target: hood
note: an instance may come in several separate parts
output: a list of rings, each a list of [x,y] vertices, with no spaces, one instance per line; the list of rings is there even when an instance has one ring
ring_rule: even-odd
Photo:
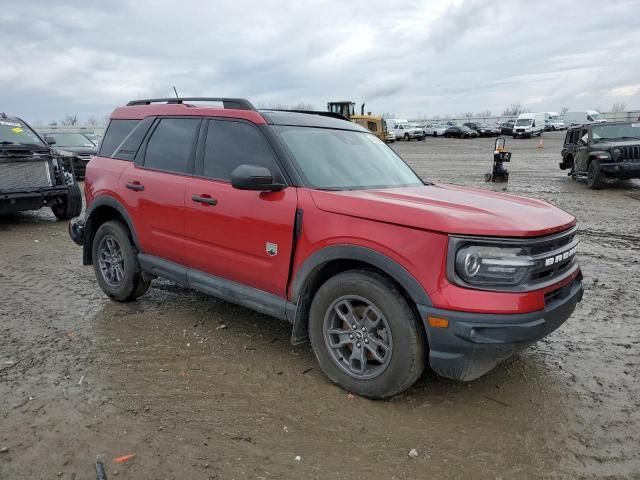
[[[97,155],[97,146],[89,147],[82,146],[76,147],[66,147],[54,145],[54,148],[57,150],[75,153],[78,154]]]
[[[312,196],[318,208],[325,211],[377,221],[450,234],[515,237],[528,237],[541,236],[564,230],[575,224],[575,217],[543,201],[489,191],[450,185],[425,185],[425,186],[372,190],[342,191],[326,191],[312,190]]]
[[[640,145],[640,140],[632,140],[630,141],[611,141],[594,143],[590,146],[592,151],[609,151],[614,148],[632,146],[636,146]]]

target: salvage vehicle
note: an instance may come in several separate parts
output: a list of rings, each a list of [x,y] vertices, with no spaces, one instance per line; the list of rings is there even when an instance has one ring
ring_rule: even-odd
[[[605,123],[608,121],[602,117],[600,113],[594,110],[587,110],[585,111],[566,112],[564,115],[564,122],[567,126],[571,126],[582,125],[588,123]]]
[[[430,124],[426,126],[424,130],[426,135],[431,136],[437,137],[438,136],[443,136],[448,127],[450,126],[446,125],[434,124]]]
[[[500,126],[500,130],[502,135],[513,135],[513,130],[515,123],[515,121],[509,121],[502,123]]]
[[[248,100],[233,98],[135,100],[113,112],[98,155],[88,165],[85,187],[87,206],[85,216],[69,224],[70,237],[83,248],[83,265],[92,265],[99,285],[107,296],[122,303],[142,296],[158,276],[292,323],[292,344],[310,341],[320,367],[331,381],[356,394],[377,399],[403,392],[419,378],[427,364],[442,376],[467,381],[480,377],[506,358],[549,334],[567,320],[582,297],[582,275],[576,259],[576,221],[573,216],[545,202],[496,192],[425,182],[387,145],[366,129],[351,122],[319,114],[256,110]],[[222,102],[222,107],[194,105],[206,101]]]
[[[467,122],[463,124],[463,125],[477,132],[479,136],[483,137],[487,137],[496,136],[500,134],[500,130],[498,130],[494,127],[482,122]]]
[[[512,135],[514,139],[519,138],[532,138],[534,135],[541,136],[545,126],[544,113],[522,113],[517,118],[514,126]]]
[[[462,125],[458,125],[456,126],[451,126],[445,131],[444,136],[448,138],[452,137],[459,138],[474,138],[478,137],[478,132],[475,131],[466,126]]]
[[[73,166],[69,161],[53,152],[47,143],[25,122],[17,117],[12,117],[2,113],[0,117],[0,214],[14,213],[27,210],[37,210],[43,207],[50,207],[56,217],[61,220],[68,220],[78,216],[82,208],[82,196],[73,174]]]
[[[57,150],[61,155],[70,157],[74,164],[75,175],[77,179],[83,179],[85,174],[86,166],[92,156],[97,153],[97,145],[87,137],[84,133],[78,132],[69,132],[51,131],[45,133],[45,140]]]
[[[422,128],[413,125],[407,122],[408,123],[396,123],[394,127],[393,131],[397,140],[402,140],[409,141],[414,139],[417,140],[424,140],[426,135]]]
[[[610,122],[608,123],[595,123],[569,128],[565,136],[565,140],[561,152],[562,160],[559,165],[562,170],[569,170],[568,174],[572,179],[585,178],[590,189],[600,189],[612,180],[640,178],[640,122]]]

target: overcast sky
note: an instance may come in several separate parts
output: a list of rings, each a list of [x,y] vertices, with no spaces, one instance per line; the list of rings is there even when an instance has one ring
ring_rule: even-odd
[[[90,116],[101,117],[131,99],[172,95],[173,84],[183,96],[244,96],[257,105],[292,105],[303,102],[324,110],[328,100],[350,99],[376,113],[390,112],[402,117],[430,116],[485,111],[500,114],[508,104],[519,101],[537,111],[559,111],[563,105],[575,109],[598,108],[606,112],[614,102],[623,102],[631,109],[640,109],[640,1],[593,0],[547,1],[520,0],[416,1],[404,0],[248,1],[31,0],[0,11],[0,110],[37,122],[63,118],[65,113],[77,113],[83,120]]]

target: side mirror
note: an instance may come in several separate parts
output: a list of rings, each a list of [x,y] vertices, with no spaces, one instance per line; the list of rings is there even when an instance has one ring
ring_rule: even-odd
[[[56,140],[52,137],[47,135],[45,135],[44,140],[45,138],[45,142],[49,145],[54,145],[56,144]]]
[[[264,191],[279,191],[284,189],[286,185],[279,183],[274,183],[273,176],[269,169],[260,166],[250,165],[240,165],[233,170],[231,174],[231,183],[234,188],[241,190]]]

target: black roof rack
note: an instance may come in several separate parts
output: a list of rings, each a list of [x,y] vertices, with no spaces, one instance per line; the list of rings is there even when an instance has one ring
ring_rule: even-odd
[[[135,100],[128,102],[127,106],[142,105],[149,105],[153,103],[182,104],[186,102],[201,102],[205,101],[210,102],[222,102],[224,109],[251,110],[256,110],[252,104],[248,100],[241,98],[226,98],[222,97],[218,98],[206,97],[186,97],[184,98],[167,98],[149,99]]]
[[[338,113],[326,111],[299,110],[293,109],[265,109],[265,111],[270,111],[287,112],[307,114],[323,116],[337,119],[342,120],[349,121],[348,118]]]

